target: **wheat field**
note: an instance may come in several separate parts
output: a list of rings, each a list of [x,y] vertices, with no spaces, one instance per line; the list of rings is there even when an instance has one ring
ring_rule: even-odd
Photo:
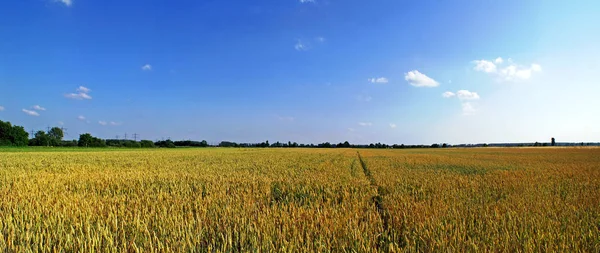
[[[403,252],[473,251],[538,252],[543,251],[600,252],[600,148],[510,148],[384,150],[366,149],[237,149],[209,148],[204,149],[162,149],[140,150],[114,149],[72,149],[4,150],[0,151],[0,251],[19,252],[37,251],[122,252]]]

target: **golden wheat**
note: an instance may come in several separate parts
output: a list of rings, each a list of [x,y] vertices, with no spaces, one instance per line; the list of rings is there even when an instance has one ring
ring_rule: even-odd
[[[143,150],[112,150],[33,152],[0,152],[0,251],[108,251],[112,252],[131,251],[161,252],[172,251],[221,252],[228,251],[277,252],[338,251],[364,252],[399,251],[599,251],[600,245],[600,149],[491,149],[380,150],[325,149],[208,149]]]

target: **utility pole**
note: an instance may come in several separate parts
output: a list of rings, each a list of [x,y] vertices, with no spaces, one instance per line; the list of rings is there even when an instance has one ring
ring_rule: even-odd
[[[34,132],[35,132],[32,128],[31,130],[31,138],[34,138]]]
[[[134,141],[136,141],[137,143],[138,134],[136,133],[133,134]]]
[[[125,133],[124,138],[126,141],[127,139],[127,133]]]

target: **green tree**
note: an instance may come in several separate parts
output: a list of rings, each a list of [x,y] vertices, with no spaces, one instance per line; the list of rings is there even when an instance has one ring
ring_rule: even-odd
[[[87,133],[85,134],[81,134],[78,142],[78,146],[83,147],[87,147],[91,146],[92,142],[92,138],[91,134]]]
[[[81,134],[78,142],[78,146],[83,147],[106,147],[106,142],[103,140],[99,138],[93,137],[91,134],[87,133],[85,134]]]
[[[0,146],[26,146],[28,143],[28,135],[22,126],[13,126],[10,122],[6,122],[0,121]]]
[[[57,127],[54,127],[50,129],[47,134],[50,140],[50,145],[55,146],[59,146],[64,136],[64,133],[62,129]]]
[[[149,140],[143,140],[141,141],[140,142],[140,146],[143,148],[153,148],[155,147],[154,142],[153,142]]]
[[[28,136],[29,134],[25,131],[24,127],[15,125],[12,129],[12,139],[13,145],[18,146],[27,146],[28,144]]]
[[[30,145],[35,146],[49,146],[50,144],[50,139],[46,132],[42,131],[39,131],[35,133],[34,138],[30,141]]]

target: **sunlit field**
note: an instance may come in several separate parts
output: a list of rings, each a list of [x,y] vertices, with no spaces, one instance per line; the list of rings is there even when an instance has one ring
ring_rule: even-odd
[[[171,251],[228,252],[232,251],[323,252],[463,251],[546,252],[600,252],[600,148],[510,148],[382,150],[368,149],[246,149],[207,148],[203,149],[162,149],[140,150],[114,149],[58,149],[0,150],[0,251],[76,251],[80,252]]]

